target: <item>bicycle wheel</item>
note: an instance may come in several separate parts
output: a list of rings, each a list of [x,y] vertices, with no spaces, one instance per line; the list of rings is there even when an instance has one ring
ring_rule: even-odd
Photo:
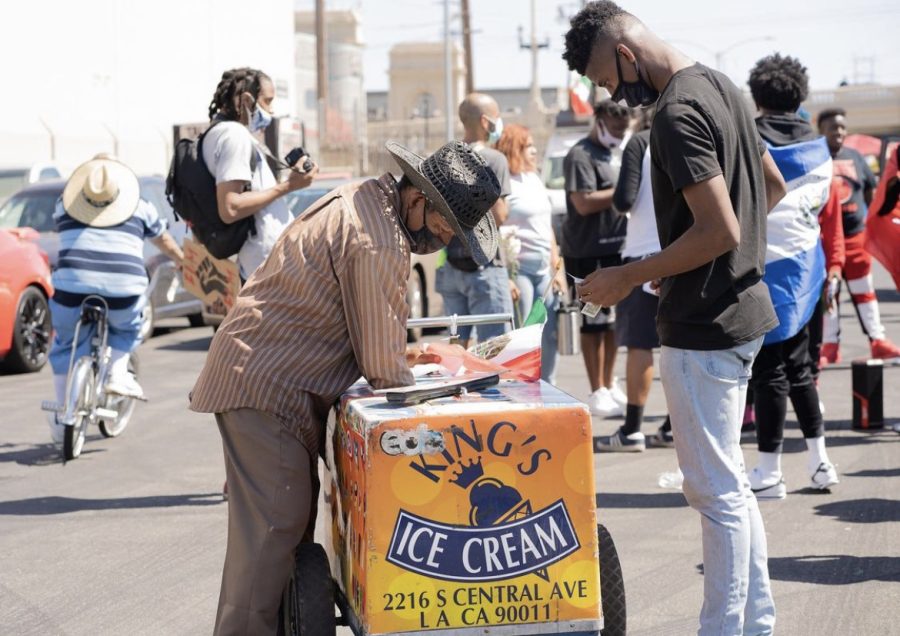
[[[103,436],[108,438],[120,435],[126,428],[134,412],[137,399],[110,394],[103,392],[102,402],[104,407],[119,414],[113,419],[99,419],[99,428]],[[139,366],[137,355],[134,351],[130,356],[128,370],[137,378]]]
[[[70,402],[73,406],[67,416],[73,422],[64,426],[64,441],[63,448],[65,460],[71,460],[77,458],[81,454],[85,440],[87,427],[93,410],[95,377],[93,371],[91,358],[85,357],[77,361],[72,371],[72,383],[70,395]]]
[[[621,567],[615,546],[608,530],[602,524],[598,524],[599,557],[601,596],[601,601],[604,623],[604,627],[601,631],[601,636],[626,636],[626,606],[624,582]]]

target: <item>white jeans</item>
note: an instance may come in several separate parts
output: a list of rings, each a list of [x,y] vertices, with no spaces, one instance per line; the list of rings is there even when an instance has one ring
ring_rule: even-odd
[[[774,633],[775,611],[768,574],[765,530],[756,500],[746,476],[740,441],[740,432],[753,360],[763,342],[762,338],[727,350],[699,351],[662,347],[660,358],[660,374],[666,397],[679,463],[684,475],[683,491],[689,504],[701,514],[704,570],[704,602],[701,612],[699,635],[704,636],[768,635]]]

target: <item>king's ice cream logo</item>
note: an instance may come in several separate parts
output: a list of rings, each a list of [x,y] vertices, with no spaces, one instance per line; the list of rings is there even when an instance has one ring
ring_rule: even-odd
[[[535,511],[530,500],[500,480],[485,475],[482,459],[483,453],[504,457],[511,455],[512,443],[508,441],[498,445],[499,434],[517,431],[512,422],[500,422],[491,427],[485,444],[472,421],[471,436],[455,426],[449,431],[456,443],[456,457],[446,445],[440,455],[447,464],[437,464],[420,456],[419,462],[410,464],[415,471],[435,482],[449,469],[447,482],[468,492],[469,505],[468,525],[458,525],[425,518],[401,509],[398,513],[386,560],[402,568],[438,579],[468,582],[503,580],[531,573],[548,580],[547,567],[580,549],[579,541],[564,501],[560,499],[542,509]],[[551,460],[550,451],[538,449],[530,455],[530,461],[516,466],[521,474],[530,475],[538,471],[542,459]],[[479,454],[466,460],[461,458],[460,438]],[[531,436],[520,445],[528,448],[536,439]]]

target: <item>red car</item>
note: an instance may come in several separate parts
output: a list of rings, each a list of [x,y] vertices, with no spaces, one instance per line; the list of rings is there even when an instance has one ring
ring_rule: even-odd
[[[0,229],[0,369],[13,372],[33,372],[41,369],[47,360],[51,339],[52,329],[48,300],[53,294],[48,256],[35,244],[40,235],[31,228]]]

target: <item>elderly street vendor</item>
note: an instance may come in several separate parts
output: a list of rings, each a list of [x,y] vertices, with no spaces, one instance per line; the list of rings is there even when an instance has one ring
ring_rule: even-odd
[[[251,276],[212,342],[206,364],[191,394],[191,410],[215,414],[223,443],[229,494],[228,540],[215,629],[216,634],[276,634],[279,603],[290,574],[293,549],[302,540],[312,540],[318,487],[317,461],[330,405],[362,374],[375,389],[413,384],[410,366],[420,359],[406,351],[406,283],[410,270],[410,253],[424,254],[437,251],[457,235],[480,265],[487,263],[497,250],[497,230],[489,211],[501,192],[497,179],[478,154],[461,142],[450,142],[425,160],[391,141],[386,146],[404,174],[398,183],[391,174],[336,189],[316,202],[287,228],[264,263]]]

